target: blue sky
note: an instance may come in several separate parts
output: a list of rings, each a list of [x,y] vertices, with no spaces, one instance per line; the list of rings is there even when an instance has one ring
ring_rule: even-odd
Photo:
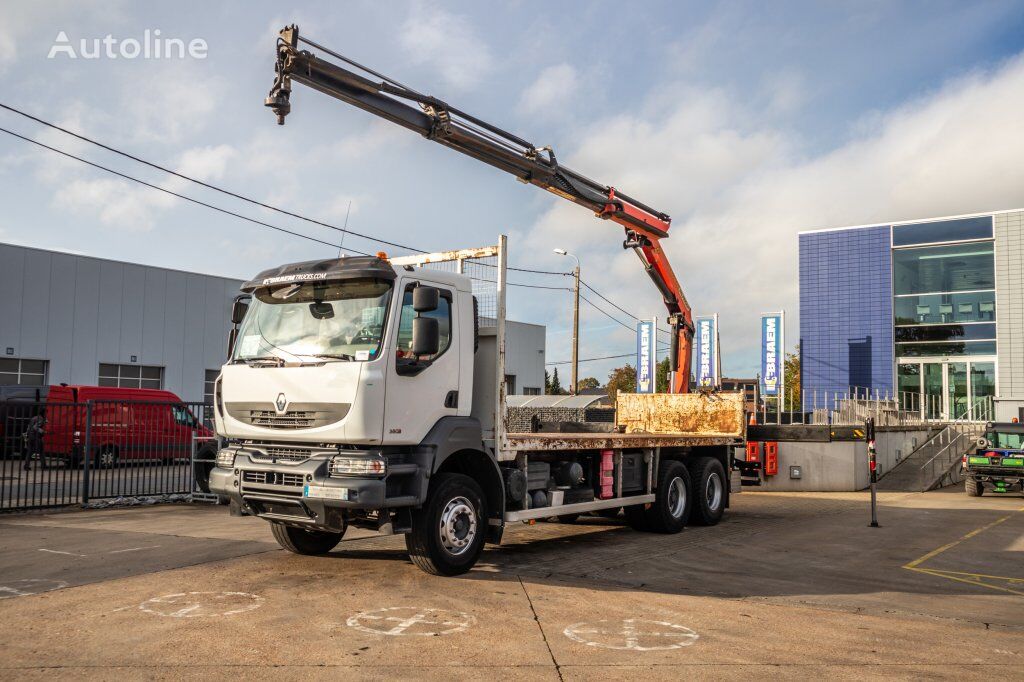
[[[261,103],[272,81],[274,35],[286,23],[297,22],[307,36],[557,152],[563,163],[674,215],[673,235],[666,245],[696,313],[720,313],[725,373],[752,375],[756,370],[758,312],[787,308],[789,340],[797,339],[796,233],[803,229],[1024,207],[1024,2],[679,3],[543,2],[473,3],[305,3],[292,12],[275,3],[4,3],[0,34],[0,100],[132,152],[304,214],[340,224],[352,201],[351,229],[430,250],[492,243],[499,232],[510,234],[512,264],[568,271],[571,262],[550,252],[560,246],[580,255],[585,281],[641,318],[663,313],[657,296],[615,227],[576,207],[298,85],[287,125],[280,128]],[[279,262],[324,257],[330,249],[235,220],[122,181],[0,134],[0,240],[242,278]],[[140,38],[145,29],[209,44],[205,60],[46,59],[59,31],[71,39]],[[136,176],[275,224],[330,240],[336,235],[199,190],[1,111],[0,125]],[[511,315],[548,326],[548,360],[568,359],[571,300],[568,291],[512,289]],[[630,332],[584,305],[581,357],[628,353],[634,347]],[[614,361],[584,364],[580,373],[604,379]],[[565,278],[521,275],[518,280],[558,286]],[[349,237],[347,245],[371,252],[375,245]]]

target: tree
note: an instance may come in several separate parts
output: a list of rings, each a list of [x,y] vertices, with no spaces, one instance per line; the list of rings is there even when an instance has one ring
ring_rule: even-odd
[[[550,394],[551,382],[551,377],[549,372],[545,368],[544,375],[544,394]]]
[[[636,369],[631,365],[627,363],[625,366],[613,369],[608,375],[607,389],[609,397],[614,400],[618,392],[629,393],[634,393],[636,389]]]
[[[599,380],[593,377],[586,377],[579,380],[578,383],[577,393],[589,389],[594,389],[599,388],[600,384]]]
[[[784,397],[784,409],[787,411],[801,411],[801,374],[800,347],[798,343],[792,353],[786,353],[784,363],[784,389],[786,394]]]
[[[549,395],[563,395],[567,392],[561,386],[557,367],[555,367],[551,376],[550,384],[547,391]]]
[[[656,370],[655,374],[656,382],[656,392],[661,393],[668,393],[668,379],[670,364],[669,358],[666,357],[656,365]]]

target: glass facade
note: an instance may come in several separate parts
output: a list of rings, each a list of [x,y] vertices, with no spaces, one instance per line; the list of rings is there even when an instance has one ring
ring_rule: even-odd
[[[986,216],[942,221],[800,234],[801,344],[803,391],[844,393],[852,387],[897,394],[904,408],[934,419],[952,419],[980,415],[981,405],[989,405],[996,394],[997,356],[996,269],[992,216]],[[884,311],[884,323],[868,311]]]

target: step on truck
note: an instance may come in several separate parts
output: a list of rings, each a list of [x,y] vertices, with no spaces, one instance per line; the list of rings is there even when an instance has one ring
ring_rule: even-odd
[[[452,575],[471,569],[486,542],[498,543],[508,523],[555,517],[568,523],[581,514],[624,510],[627,521],[638,530],[675,534],[688,523],[714,525],[729,505],[731,454],[743,442],[746,421],[741,393],[619,394],[614,425],[567,431],[563,422],[557,430],[523,433],[506,431],[504,302],[505,238],[497,246],[402,258],[350,257],[291,264],[263,272],[244,285],[234,307],[230,357],[215,385],[216,430],[226,440],[210,478],[210,489],[229,498],[232,513],[265,517],[282,547],[299,554],[324,554],[335,547],[349,527],[368,528],[384,534],[403,533],[413,562],[428,573]],[[493,287],[485,282],[481,296],[492,295],[495,317],[481,316],[471,277],[433,267],[446,261],[481,263],[495,261]]]
[[[966,493],[970,496],[982,496],[986,490],[1000,493],[1015,492],[1024,492],[1024,425],[1016,422],[991,422],[986,424],[984,435],[978,439],[976,451],[963,456],[962,465]]]
[[[691,310],[661,242],[669,236],[671,216],[560,164],[551,146],[539,146],[362,65],[305,37],[294,24],[281,31],[275,47],[275,79],[265,102],[282,125],[292,110],[292,84],[299,83],[574,203],[625,229],[623,247],[634,252],[664,299],[670,343],[669,394],[619,397],[614,431],[511,433],[505,428],[505,238],[493,247],[398,258],[363,256],[285,265],[260,274],[242,288],[250,298],[235,301],[229,360],[215,386],[218,433],[228,440],[210,477],[211,489],[230,498],[233,512],[255,514],[270,520],[279,544],[294,552],[316,554],[333,549],[349,525],[369,526],[383,533],[404,533],[413,562],[428,572],[453,575],[470,569],[486,541],[499,542],[506,523],[623,509],[634,528],[677,533],[688,521],[714,525],[728,506],[732,448],[742,443],[746,423],[740,394],[689,392],[693,323]],[[495,309],[482,316],[472,286],[482,278],[466,276],[462,266],[488,258]],[[454,273],[437,266],[455,263]]]

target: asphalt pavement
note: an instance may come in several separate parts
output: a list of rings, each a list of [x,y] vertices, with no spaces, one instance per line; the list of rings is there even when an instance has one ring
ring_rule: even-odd
[[[263,520],[229,517],[223,507],[178,506],[0,516],[0,618],[5,630],[0,656],[0,677],[30,679],[61,675],[85,678],[251,678],[573,679],[787,678],[870,678],[1021,679],[1024,660],[1024,500],[1020,496],[972,498],[955,492],[881,495],[880,528],[868,528],[867,495],[742,493],[722,524],[669,536],[636,533],[619,521],[586,517],[575,525],[541,523],[511,527],[502,546],[487,548],[477,569],[460,578],[428,577],[409,563],[402,538],[354,533],[327,557],[299,557],[277,549]]]

